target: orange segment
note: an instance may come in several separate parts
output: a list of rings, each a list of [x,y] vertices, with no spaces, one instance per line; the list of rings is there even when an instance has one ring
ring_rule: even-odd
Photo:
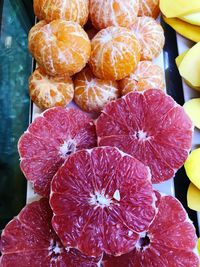
[[[90,16],[92,23],[96,29],[102,29],[106,28],[110,26],[120,26],[127,27],[131,25],[135,22],[138,13],[139,7],[139,0],[109,0],[102,1],[96,0],[90,0]]]
[[[134,34],[129,30],[125,28],[121,27],[108,27],[108,28],[101,30],[93,39],[91,43],[92,45],[92,50],[90,59],[89,63],[93,72],[95,76],[101,79],[112,80],[119,80],[125,77],[135,70],[140,59],[140,47],[138,42]]]
[[[126,77],[119,82],[119,85],[123,96],[124,95],[133,91],[143,91],[147,89],[153,89],[151,88],[158,89],[164,89],[165,84],[164,79],[164,74],[161,68],[150,61],[142,61],[138,64],[137,68],[134,73],[133,72],[130,76]]]
[[[51,77],[47,75],[43,69],[39,67],[33,73],[30,77],[29,82],[29,90],[30,96],[32,100],[36,105],[42,109],[45,109],[57,106],[65,106],[71,101],[72,101],[74,93],[74,88],[73,83],[70,77]]]
[[[52,76],[57,76],[55,75],[64,76],[70,76],[78,72],[83,69],[87,62],[89,58],[91,50],[91,46],[90,41],[85,31],[81,27],[80,25],[74,22],[62,20],[55,20],[48,24],[46,22],[42,21],[37,24],[30,30],[29,37],[29,49],[31,53],[34,57],[40,66],[44,68],[47,73]]]
[[[160,12],[159,5],[159,0],[139,0],[139,9],[138,16],[147,16],[155,18],[157,18]]]
[[[45,20],[48,22],[52,21],[56,19],[63,19],[69,21],[73,21],[78,23],[83,26],[87,21],[89,13],[89,0],[54,0],[48,1],[50,0],[34,0],[34,11],[39,20]]]
[[[97,112],[101,111],[105,105],[106,104],[110,101],[118,98],[119,97],[118,86],[117,82],[113,81],[103,80],[96,78],[91,71],[89,67],[86,67],[86,68],[76,75],[75,78],[74,82],[75,88],[75,92],[74,99],[77,105],[81,107],[84,110],[90,112],[92,111]]]
[[[161,53],[165,41],[164,32],[161,26],[153,18],[144,16],[145,17],[138,17],[135,24],[133,24],[130,28],[137,38],[140,43],[141,47],[141,59],[144,60],[151,60],[156,57]]]

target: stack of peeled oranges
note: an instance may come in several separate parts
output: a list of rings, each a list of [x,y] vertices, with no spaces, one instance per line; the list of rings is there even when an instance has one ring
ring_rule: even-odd
[[[108,102],[132,91],[143,90],[150,88],[164,89],[164,76],[160,67],[155,65],[151,61],[160,54],[164,44],[164,36],[162,27],[155,20],[159,13],[159,1],[151,0],[108,0],[104,1],[96,0],[69,0],[65,1],[34,0],[34,10],[39,22],[30,30],[29,37],[29,49],[36,61],[39,67],[30,77],[29,84],[30,96],[34,103],[42,109],[46,109],[56,106],[66,106],[74,99],[75,103],[83,110],[87,112],[100,112]]]

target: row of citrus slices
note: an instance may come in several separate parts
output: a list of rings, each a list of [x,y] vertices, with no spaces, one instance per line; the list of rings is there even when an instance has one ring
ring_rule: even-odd
[[[176,199],[170,196],[165,196],[153,190],[152,183],[157,183],[171,178],[177,169],[183,165],[191,145],[193,126],[182,107],[159,89],[150,89],[143,92],[131,92],[123,98],[111,102],[105,106],[102,113],[95,123],[84,113],[76,109],[67,109],[59,107],[49,109],[35,119],[21,138],[18,146],[21,159],[21,168],[27,179],[32,182],[35,191],[42,196],[46,197],[25,207],[18,216],[8,224],[2,234],[1,241],[1,249],[2,255],[0,262],[2,267],[10,267],[17,262],[20,267],[34,266],[59,266],[80,267],[93,266],[126,267],[139,267],[160,266],[167,267],[186,266],[199,267],[199,259],[195,250],[197,239],[194,227],[182,206]]]
[[[143,63],[148,70],[150,62],[139,62],[141,51],[152,48],[146,53],[151,56],[162,50],[163,31],[156,32],[156,39],[141,38],[144,42],[138,42],[141,32],[137,38],[133,32],[120,23],[128,22],[137,30],[147,21],[148,34],[154,31],[151,23],[153,19],[145,17],[137,18],[139,7],[139,0],[128,1],[124,0],[94,1],[79,0],[67,1],[34,1],[34,6],[37,16],[43,20],[34,26],[29,35],[29,48],[41,67],[35,72],[37,84],[50,83],[50,89],[55,78],[60,79],[63,74],[73,75],[81,70],[88,61],[90,66],[77,75],[78,86],[85,88],[85,84],[93,82],[90,77],[96,75],[99,80],[111,80],[107,86],[113,87],[119,79],[123,90],[127,90],[124,97],[110,102],[106,101],[99,109],[100,115],[96,121],[78,109],[58,107],[49,109],[36,118],[19,140],[18,147],[21,160],[21,169],[26,177],[33,185],[35,192],[42,196],[41,200],[28,205],[7,225],[2,234],[0,245],[1,253],[0,266],[5,267],[21,266],[44,267],[54,266],[83,267],[103,266],[108,267],[183,267],[198,267],[199,260],[195,250],[197,240],[194,227],[182,206],[174,197],[164,195],[153,190],[152,183],[160,183],[173,177],[176,170],[182,166],[188,155],[191,145],[193,125],[181,106],[159,89],[150,89],[141,84],[141,90],[149,89],[138,93],[138,81],[133,72]],[[89,9],[92,24],[98,29],[104,28],[92,40],[91,46],[87,34],[77,23],[86,24]],[[144,7],[151,6],[158,7],[158,1],[140,1]],[[68,75],[65,80],[73,92],[73,86]],[[152,14],[157,14],[156,9],[146,9]],[[55,90],[49,90],[51,97],[55,95]],[[94,104],[95,96],[91,96],[90,103]],[[65,19],[75,20],[77,22],[70,22]],[[80,81],[83,74],[84,82]]]

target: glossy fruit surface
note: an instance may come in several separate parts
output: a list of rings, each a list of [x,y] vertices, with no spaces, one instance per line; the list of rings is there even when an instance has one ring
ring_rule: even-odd
[[[57,106],[61,106],[65,107],[66,106],[72,101],[74,94],[74,86],[71,78],[66,76],[67,77],[52,77],[46,74],[46,73],[43,69],[39,67],[32,74],[29,79],[29,92],[31,99],[38,107],[42,109],[46,109],[51,108]]]
[[[60,19],[59,20],[55,20],[49,23],[42,21],[33,26],[29,33],[29,49],[31,53],[36,60],[39,65],[45,69],[46,73],[52,76],[70,76],[78,72],[83,68],[84,68],[90,56],[91,48],[90,41],[86,32],[82,28],[79,24],[71,21],[67,21]]]
[[[54,214],[52,224],[55,230],[65,247],[69,247],[76,248],[86,255],[94,256],[98,256],[105,252],[109,254],[120,255],[129,251],[135,246],[139,234],[147,229],[155,214],[155,209],[154,196],[149,168],[134,158],[112,147],[99,147],[89,150],[85,150],[79,151],[70,156],[54,176],[51,187],[50,204]]]
[[[91,55],[89,63],[92,70],[95,76],[101,79],[110,80],[119,80],[125,77],[135,70],[140,59],[140,46],[134,34],[128,29],[121,27],[109,27],[102,30],[93,38],[91,43],[92,47]]]
[[[49,196],[51,180],[58,169],[63,163],[68,156],[78,150],[86,148],[91,148],[96,146],[96,134],[93,122],[88,116],[78,109],[67,109],[59,107],[49,109],[36,118],[28,128],[27,131],[23,134],[18,143],[18,149],[21,161],[20,165],[21,169],[25,176],[33,185],[35,191],[40,195],[48,197]]]
[[[160,183],[173,177],[176,170],[180,168],[184,163],[188,156],[192,141],[193,125],[183,108],[176,103],[173,99],[162,91],[157,89],[150,89],[143,92],[132,92],[120,99],[113,101],[106,105],[96,123],[97,134],[98,140],[98,144],[103,146],[108,145],[117,147],[123,151],[135,157],[146,165],[150,167],[152,175],[152,179],[153,183]]]

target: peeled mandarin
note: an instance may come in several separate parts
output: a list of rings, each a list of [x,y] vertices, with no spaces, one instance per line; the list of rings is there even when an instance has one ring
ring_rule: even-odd
[[[95,28],[99,30],[102,29],[106,28],[110,26],[118,26],[127,27],[131,25],[135,22],[138,13],[139,7],[139,0],[90,0],[90,8],[89,6],[90,14],[90,18]]]
[[[39,67],[33,73],[30,77],[29,82],[29,88],[30,96],[32,100],[36,105],[42,109],[46,109],[57,106],[66,106],[71,101],[72,101],[74,94],[74,88],[73,83],[70,77],[51,77],[45,73],[43,69]]]
[[[140,61],[138,64],[137,69],[130,75],[119,81],[119,85],[121,90],[122,95],[125,95],[130,92],[137,91],[143,91],[145,90],[154,88],[155,89],[164,89],[165,85],[164,78],[164,74],[162,68],[154,64],[150,61]]]
[[[63,19],[69,21],[73,21],[78,23],[83,26],[87,21],[89,13],[89,0],[34,0],[34,12],[38,19],[41,20],[45,20],[48,22],[50,22],[56,19]]]
[[[84,68],[80,73],[76,74],[74,81],[75,88],[75,92],[74,99],[77,105],[83,110],[89,112],[100,112],[106,104],[110,101],[118,98],[119,94],[118,85],[116,81],[114,81],[102,80],[95,77],[89,67]]]
[[[92,70],[95,76],[101,79],[110,80],[119,80],[131,74],[135,70],[140,59],[140,46],[134,34],[128,29],[121,27],[109,27],[102,30],[93,38],[91,43],[92,47],[91,55],[89,63]]]
[[[84,68],[90,56],[91,48],[90,41],[86,33],[78,23],[70,21],[60,20],[55,20],[49,23],[42,21],[37,24],[30,30],[29,37],[29,49],[31,53],[41,67],[45,69],[46,73],[52,76],[70,76],[78,72]]]
[[[196,211],[200,211],[200,191],[194,184],[190,183],[187,194],[187,203],[189,208]]]
[[[190,154],[184,165],[186,172],[187,175],[191,182],[199,189],[200,189],[200,148],[193,150]]]
[[[194,98],[196,99],[192,99],[186,102],[183,107],[184,107],[185,112],[186,112],[192,121],[195,127],[198,127],[196,128],[200,129],[200,98]]]
[[[159,4],[159,0],[139,0],[139,9],[138,16],[147,16],[155,18],[157,18],[160,12]]]
[[[154,19],[150,17],[144,16],[142,17],[138,17],[136,21],[130,28],[131,30],[135,35],[140,44],[141,48],[141,60],[151,60],[157,57],[161,52],[163,48],[165,40],[164,33],[163,29],[160,24],[157,23],[155,19]]]

